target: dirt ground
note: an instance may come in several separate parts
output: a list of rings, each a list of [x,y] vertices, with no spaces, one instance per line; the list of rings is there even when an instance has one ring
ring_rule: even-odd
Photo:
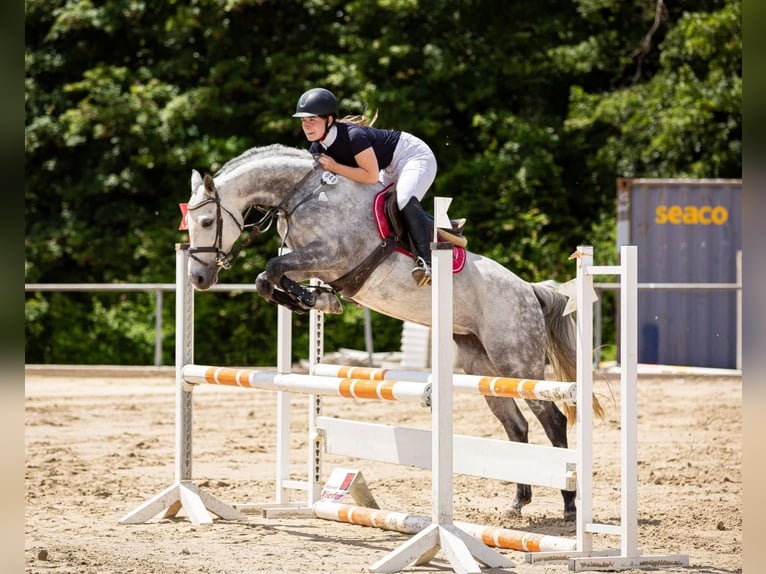
[[[246,520],[195,526],[182,514],[172,520],[158,517],[143,525],[121,525],[118,520],[174,482],[174,384],[172,371],[134,372],[121,378],[114,372],[60,372],[26,369],[25,428],[25,572],[30,573],[244,574],[289,573],[360,573],[408,539],[409,535],[309,518],[266,518],[250,514]],[[689,555],[690,567],[662,571],[727,574],[742,571],[742,386],[740,377],[641,376],[639,383],[639,542],[646,554],[680,553]],[[193,479],[202,489],[230,504],[274,500],[275,394],[267,392],[206,386],[194,390]],[[518,518],[506,514],[515,486],[504,482],[455,476],[454,519],[574,538],[575,524],[563,520],[560,492],[536,487],[533,501]],[[327,475],[336,466],[361,469],[377,501],[384,509],[430,515],[430,476],[425,471],[364,460],[346,460],[327,455],[324,467]],[[608,408],[608,419],[595,423],[595,520],[609,522],[619,518],[619,402],[619,383],[613,379],[599,382],[599,391]],[[428,429],[430,412],[418,405],[324,399],[324,414]],[[479,397],[455,396],[454,429],[461,434],[503,438],[502,429]],[[298,480],[306,470],[305,398],[293,399],[292,474]],[[484,571],[550,574],[568,572],[566,565],[527,565],[521,552],[500,550],[519,566]],[[451,572],[442,553],[428,565],[406,569],[415,572]],[[536,419],[530,423],[531,443],[547,444]],[[605,536],[596,541],[601,548],[616,544],[615,539]]]

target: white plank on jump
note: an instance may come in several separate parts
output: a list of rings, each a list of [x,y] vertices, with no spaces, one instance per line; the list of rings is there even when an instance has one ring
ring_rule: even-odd
[[[460,435],[454,435],[454,453],[453,468],[455,473],[567,490],[571,490],[575,487],[576,450]],[[324,434],[325,451],[329,453],[426,469],[431,469],[431,431],[427,430],[318,416],[317,426]]]

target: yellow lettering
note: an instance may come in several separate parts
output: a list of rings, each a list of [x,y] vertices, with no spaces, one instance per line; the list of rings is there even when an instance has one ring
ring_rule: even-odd
[[[728,219],[728,210],[723,206],[717,206],[713,207],[708,205],[698,206],[689,205],[685,206],[675,205],[658,205],[655,209],[655,223],[660,225],[668,223],[675,225],[698,225],[696,224],[708,225],[713,224],[718,225],[722,225],[726,223]]]
[[[695,206],[685,206],[683,210],[683,224],[694,224],[698,223],[698,212]]]
[[[712,211],[712,218],[713,222],[717,225],[723,225],[727,221],[728,217],[728,213],[725,207],[721,206],[716,206]]]
[[[668,213],[668,218],[671,224],[678,224],[682,223],[683,210],[679,205],[674,205],[669,208]]]

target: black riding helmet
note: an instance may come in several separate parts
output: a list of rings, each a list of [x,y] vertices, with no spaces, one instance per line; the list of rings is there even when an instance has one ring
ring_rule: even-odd
[[[291,117],[330,116],[334,117],[338,115],[338,109],[337,100],[334,94],[329,90],[322,88],[312,88],[301,95],[296,106],[296,113]]]

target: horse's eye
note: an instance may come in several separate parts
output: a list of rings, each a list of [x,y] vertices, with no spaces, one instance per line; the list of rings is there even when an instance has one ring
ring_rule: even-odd
[[[210,218],[201,218],[200,223],[201,227],[206,229],[211,227],[213,224],[213,220]]]

